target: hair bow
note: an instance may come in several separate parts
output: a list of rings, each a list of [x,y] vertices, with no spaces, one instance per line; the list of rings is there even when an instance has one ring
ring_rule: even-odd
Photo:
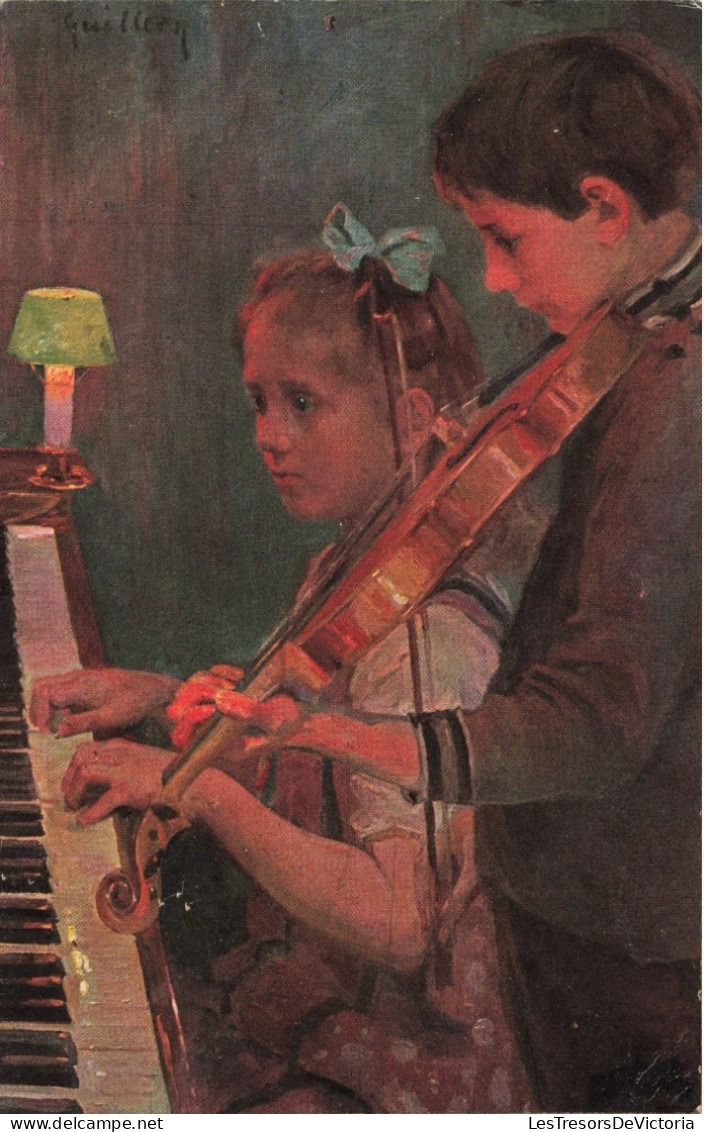
[[[346,205],[339,203],[332,210],[324,223],[322,238],[340,267],[351,272],[356,270],[365,256],[370,256],[383,261],[396,281],[407,289],[418,292],[425,291],[428,286],[431,263],[434,255],[445,252],[445,246],[438,230],[434,227],[391,229],[377,242],[364,225],[354,217]]]

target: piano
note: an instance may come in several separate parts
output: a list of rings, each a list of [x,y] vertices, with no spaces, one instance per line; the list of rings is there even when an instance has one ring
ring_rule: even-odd
[[[157,925],[138,938],[111,932],[98,920],[94,892],[105,873],[118,865],[128,817],[105,822],[89,829],[79,828],[63,803],[59,782],[78,739],[58,740],[29,728],[24,707],[30,682],[38,676],[102,662],[102,652],[70,504],[70,493],[34,488],[27,482],[42,453],[31,449],[0,449],[0,888],[0,1113],[160,1113],[197,1111],[177,1009]]]

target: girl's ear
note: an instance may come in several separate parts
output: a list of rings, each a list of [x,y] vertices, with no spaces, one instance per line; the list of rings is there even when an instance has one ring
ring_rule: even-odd
[[[429,440],[436,415],[432,398],[428,392],[420,387],[412,386],[404,393],[398,395],[396,402],[396,418],[398,422],[401,441],[407,455],[412,451],[416,451]]]
[[[580,192],[586,202],[595,223],[595,235],[598,242],[606,246],[614,245],[629,229],[632,217],[633,205],[630,197],[617,183],[608,178],[599,176],[587,176],[580,183]]]

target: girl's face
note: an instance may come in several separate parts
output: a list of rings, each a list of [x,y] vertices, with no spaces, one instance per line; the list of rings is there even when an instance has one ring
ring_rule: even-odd
[[[360,330],[333,308],[328,316],[298,323],[292,300],[273,295],[260,306],[245,333],[243,381],[256,413],[256,440],[268,470],[290,514],[309,520],[337,520],[349,528],[387,488],[395,470],[393,444],[384,391],[370,375],[370,364]]]

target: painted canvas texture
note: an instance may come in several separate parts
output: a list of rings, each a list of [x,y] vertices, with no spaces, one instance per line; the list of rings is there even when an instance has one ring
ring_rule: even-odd
[[[128,0],[10,0],[0,6],[0,192],[4,263],[0,334],[8,347],[23,295],[38,288],[87,290],[102,295],[114,343],[103,366],[79,361],[70,438],[92,482],[10,522],[6,549],[12,583],[39,592],[31,613],[4,613],[10,639],[25,630],[34,643],[23,677],[27,701],[35,679],[71,672],[80,656],[57,642],[66,617],[56,573],[74,523],[106,671],[126,673],[121,684],[45,685],[29,729],[35,780],[65,816],[53,886],[69,885],[76,917],[61,928],[72,965],[71,1015],[102,985],[93,968],[102,945],[94,892],[115,851],[89,848],[84,826],[110,831],[114,807],[147,807],[162,772],[215,705],[251,723],[249,758],[205,772],[159,853],[155,919],[137,947],[125,932],[124,984],[146,978],[144,1064],[134,1071],[119,1034],[120,1002],[84,1024],[117,1047],[98,1068],[89,1046],[65,1082],[0,1080],[6,1111],[117,1112],[408,1114],[587,1112],[694,1113],[700,1096],[686,1068],[696,1041],[697,932],[687,935],[677,895],[698,868],[699,819],[680,807],[661,854],[654,836],[637,882],[618,863],[621,829],[657,828],[656,796],[694,795],[699,778],[679,752],[697,745],[683,714],[697,683],[680,646],[697,634],[696,612],[687,603],[701,547],[684,536],[699,494],[687,461],[697,444],[694,292],[679,291],[679,318],[649,310],[658,348],[610,326],[594,370],[614,373],[536,467],[495,517],[489,508],[473,552],[423,557],[436,535],[402,533],[389,576],[375,559],[368,574],[383,578],[354,623],[320,632],[300,665],[245,670],[290,611],[315,618],[319,592],[334,593],[344,552],[359,560],[459,437],[488,386],[576,329],[572,312],[601,298],[597,269],[563,235],[584,214],[610,233],[623,215],[610,193],[620,176],[606,163],[578,185],[586,213],[514,194],[509,169],[521,146],[502,152],[502,190],[469,192],[439,163],[433,138],[439,117],[490,60],[536,38],[610,32],[643,36],[700,86],[701,10],[668,0]],[[0,360],[0,446],[31,455],[46,439],[47,378],[9,347]],[[697,249],[697,192],[624,222],[623,233],[653,221],[678,254],[657,258],[658,239],[638,245],[643,264],[689,280]],[[530,727],[509,707],[528,666],[538,667],[563,621],[562,686],[536,678]],[[347,724],[392,719],[420,761],[404,779],[384,742]],[[594,1040],[547,1048],[563,993]],[[610,720],[603,763],[579,769],[585,717]],[[145,705],[50,739],[61,720],[114,705],[116,693]],[[611,993],[621,1013],[596,1024],[572,971]],[[274,739],[294,733],[308,711],[329,721],[325,751],[305,732],[283,752]],[[527,236],[541,242],[542,299],[519,272]],[[633,489],[628,462],[658,430],[666,437]],[[116,1065],[141,1081],[128,1109],[112,1076]],[[596,820],[583,801],[614,789],[620,801]],[[631,1039],[628,1002],[649,1019],[642,1049]],[[248,689],[275,706],[261,717],[230,694]],[[525,976],[542,955],[555,954],[551,985]],[[607,743],[635,752],[624,787]],[[657,728],[667,729],[669,747],[637,762]],[[639,611],[619,587],[637,568]],[[628,694],[630,654],[649,657]],[[647,508],[647,548],[628,532]],[[573,1070],[581,1058],[594,1061],[588,1087]],[[16,1042],[11,1019],[0,1021],[0,1044]],[[613,468],[622,468],[623,494],[609,495]],[[414,616],[397,615],[412,581]],[[613,610],[608,642],[592,629]],[[25,463],[9,456],[14,494]],[[31,582],[50,563],[53,581]],[[634,284],[633,257],[619,269]]]

